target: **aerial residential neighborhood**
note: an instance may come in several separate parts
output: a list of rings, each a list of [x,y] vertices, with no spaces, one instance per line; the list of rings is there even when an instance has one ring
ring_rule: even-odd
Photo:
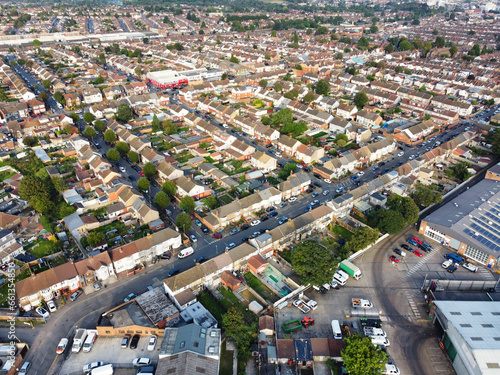
[[[334,1],[244,0],[236,1],[60,0],[38,1],[0,1],[0,310],[0,373],[8,375],[64,374],[121,375],[143,374],[270,375],[472,375],[500,373],[500,330],[500,130],[500,6],[497,1]]]

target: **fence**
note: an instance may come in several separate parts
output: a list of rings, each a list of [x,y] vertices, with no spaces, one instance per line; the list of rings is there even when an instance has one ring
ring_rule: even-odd
[[[365,249],[358,251],[349,257],[348,260],[351,261],[362,255],[365,252],[371,248],[371,247],[385,239],[390,235],[386,233],[378,238],[378,240],[373,243],[365,248]]]

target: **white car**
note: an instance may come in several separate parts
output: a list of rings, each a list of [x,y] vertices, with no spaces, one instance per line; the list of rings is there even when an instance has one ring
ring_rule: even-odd
[[[291,203],[295,202],[297,199],[296,197],[292,197],[288,199],[288,202]]]
[[[126,173],[126,169],[122,166],[119,166],[119,168],[120,172],[125,173]]]
[[[62,338],[58,344],[56,351],[56,354],[62,354],[65,350],[69,341],[67,338]]]
[[[362,176],[365,174],[363,173],[365,172],[361,171],[357,173],[357,176]]]
[[[138,358],[135,358],[132,362],[133,366],[136,367],[141,367],[150,365],[152,363],[151,359],[142,357]]]
[[[342,187],[340,187],[336,189],[336,193],[340,193],[345,189]]]
[[[467,262],[461,265],[463,266],[463,267],[468,270],[472,272],[477,272],[479,268],[477,266]]]
[[[156,335],[152,335],[148,343],[147,350],[150,351],[154,351],[156,344],[157,340],[157,336]]]
[[[51,313],[56,311],[57,309],[57,307],[53,300],[47,302],[47,306],[48,308]]]
[[[230,127],[226,124],[223,124],[221,125],[225,128],[229,128]]]
[[[50,313],[42,307],[37,307],[36,310],[36,312],[44,318],[48,318],[50,315]]]
[[[250,224],[251,226],[255,226],[259,225],[261,221],[259,220],[253,220]]]
[[[318,303],[314,300],[309,300],[306,304],[313,310],[314,310],[318,307]]]
[[[326,178],[324,178],[323,181],[329,184],[333,183],[332,182],[330,179]]]
[[[31,363],[29,362],[25,362],[20,369],[18,375],[26,375],[31,366]]]
[[[400,157],[404,155],[404,151],[403,153],[402,151],[398,153],[397,156]]]
[[[190,235],[190,237],[193,243],[196,243],[197,241],[197,237],[194,235]]]
[[[100,367],[104,365],[104,362],[102,361],[96,361],[98,362],[93,362],[88,364],[84,366],[83,367],[83,372],[86,374],[90,373],[92,369]]]
[[[228,250],[230,250],[236,247],[236,244],[234,243],[229,243],[231,244],[227,245],[225,249]]]
[[[451,266],[454,262],[450,259],[445,261],[442,263],[442,268],[446,269]]]

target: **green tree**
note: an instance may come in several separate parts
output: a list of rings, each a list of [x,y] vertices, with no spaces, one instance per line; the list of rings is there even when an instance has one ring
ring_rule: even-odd
[[[54,233],[54,227],[51,219],[48,217],[44,215],[43,214],[40,218],[40,222],[47,231],[51,233]]]
[[[19,190],[20,198],[25,201],[29,202],[32,207],[37,200],[44,198],[50,199],[51,194],[48,188],[40,177],[32,175],[25,175],[21,180],[19,184]]]
[[[399,212],[394,210],[388,209],[380,209],[373,214],[372,221],[373,225],[381,231],[392,235],[399,232],[404,229],[405,225],[405,221],[403,215]]]
[[[297,89],[292,89],[284,94],[284,97],[291,100],[296,100],[298,96],[299,93]]]
[[[152,120],[152,128],[155,132],[159,130],[160,128],[160,122],[156,114],[157,113],[155,113]]]
[[[365,37],[364,36],[360,38],[357,43],[357,47],[362,50],[368,49],[370,45],[370,44],[369,40]]]
[[[268,81],[264,79],[263,79],[259,81],[259,86],[263,88],[266,88],[268,84]]]
[[[99,119],[94,122],[94,128],[99,132],[103,132],[106,128],[106,124],[101,120]]]
[[[38,139],[36,137],[32,136],[26,136],[23,140],[23,144],[29,147],[32,147],[38,144]]]
[[[393,47],[392,43],[389,43],[385,48],[385,52],[391,54],[389,53],[393,53],[394,51],[394,45]]]
[[[441,48],[443,48],[444,47],[446,42],[444,37],[442,36],[438,36],[435,41],[435,43],[436,47]]]
[[[240,335],[241,329],[246,326],[246,322],[244,321],[244,317],[242,312],[240,312],[237,308],[233,307],[228,310],[228,312],[222,316],[222,325],[224,329],[226,337],[234,338],[236,340]]]
[[[168,120],[164,122],[163,121],[163,126],[164,130],[168,135],[175,134],[178,132],[178,126],[170,121]]]
[[[276,30],[272,30],[271,35],[271,37],[276,37],[277,35]]]
[[[50,89],[50,88],[52,85],[51,81],[47,80],[43,80],[42,82],[42,86],[46,89]]]
[[[160,191],[156,193],[154,199],[155,204],[158,208],[162,209],[166,208],[170,203],[170,200],[167,194],[166,194],[162,191]]]
[[[88,124],[93,122],[96,118],[95,117],[92,113],[88,112],[85,112],[83,116],[83,120]]]
[[[99,245],[104,241],[105,241],[105,234],[101,232],[89,232],[87,239],[88,244],[92,247],[95,247]]]
[[[80,116],[77,114],[73,112],[69,115],[75,124],[76,123],[79,121],[80,121]]]
[[[177,216],[175,221],[176,225],[181,231],[186,232],[191,229],[192,225],[191,218],[190,220],[190,215],[184,212],[180,212]]]
[[[96,136],[96,132],[94,128],[90,126],[88,126],[84,129],[83,134],[85,137],[90,139]]]
[[[437,189],[435,185],[425,185],[418,182],[417,183],[415,190],[411,196],[415,203],[419,207],[426,207],[435,204],[440,203],[442,200],[443,193]]]
[[[291,172],[295,172],[297,169],[298,168],[296,164],[294,163],[288,163],[284,166],[284,170],[290,173]]]
[[[149,190],[150,186],[149,180],[145,177],[141,177],[137,182],[137,186],[140,190],[145,191]]]
[[[133,151],[129,151],[127,154],[128,157],[132,163],[138,163],[139,161],[139,154]]]
[[[174,196],[177,192],[177,187],[175,183],[172,181],[168,180],[164,182],[162,186],[162,191],[166,193],[169,196]]]
[[[112,129],[107,129],[104,133],[104,137],[105,141],[112,143],[114,143],[117,139],[117,137],[115,133]]]
[[[341,60],[343,59],[343,54],[342,52],[338,52],[336,55],[336,59]]]
[[[117,109],[116,116],[116,117],[119,121],[123,122],[127,122],[133,119],[133,113],[132,109],[129,105],[125,103],[120,103]]]
[[[116,143],[115,147],[117,151],[121,154],[126,154],[130,150],[130,146],[125,142],[120,141]]]
[[[37,46],[41,46],[43,43],[37,39],[35,39],[34,41],[33,39],[32,46],[37,47]]]
[[[343,359],[343,363],[347,371],[352,375],[380,375],[385,368],[385,363],[387,363],[387,354],[384,353],[379,346],[373,345],[370,337],[361,337],[358,335],[352,335],[344,338],[345,346],[341,351],[341,354]]]
[[[42,198],[35,201],[34,206],[35,210],[45,215],[52,215],[56,208],[54,201],[49,198],[45,197]]]
[[[451,56],[453,57],[458,51],[458,49],[456,45],[452,44],[449,50]]]
[[[48,93],[44,91],[43,91],[38,95],[38,99],[44,102],[46,102],[50,97]]]
[[[72,126],[68,125],[67,125],[60,131],[64,134],[65,134],[69,135],[72,134],[73,128]]]
[[[225,72],[224,72],[221,77],[221,80],[226,80],[228,78],[228,74]]]
[[[107,159],[112,162],[117,162],[120,158],[120,154],[115,148],[111,148],[107,151],[106,155]]]
[[[481,52],[481,48],[479,44],[474,44],[474,45],[470,51],[469,50],[469,55],[474,56],[480,56]]]
[[[281,83],[277,82],[278,83],[275,83],[274,87],[274,91],[276,92],[280,92],[280,94],[283,90],[283,87]]]
[[[303,102],[308,104],[315,100],[315,95],[312,93],[310,92],[308,93],[304,96],[302,100],[303,100]]]
[[[179,208],[184,211],[189,212],[190,212],[194,211],[195,207],[195,203],[194,199],[189,196],[185,196],[180,200],[179,204]]]
[[[239,59],[236,56],[232,55],[231,54],[231,58],[228,60],[232,63],[238,64],[239,63]]]
[[[58,192],[63,192],[67,190],[68,189],[68,185],[66,182],[66,181],[59,177],[53,177],[52,180],[52,182],[55,188]]]
[[[414,47],[412,43],[406,39],[402,39],[399,43],[398,45],[398,49],[401,51],[412,50]]]
[[[362,227],[355,229],[351,238],[345,246],[347,251],[351,251],[355,252],[361,250],[365,248],[376,241],[379,237],[379,231],[375,229],[368,227]]]
[[[157,172],[155,165],[150,162],[147,163],[143,165],[143,171],[146,177],[148,178],[152,178]]]
[[[211,195],[203,199],[203,201],[207,207],[211,210],[213,210],[220,206],[219,202],[215,196]]]
[[[388,207],[401,213],[404,218],[406,224],[414,224],[418,220],[419,214],[419,209],[412,198],[408,197],[402,197],[396,194],[389,197],[387,203]]]
[[[471,174],[468,169],[468,165],[467,163],[462,161],[456,164],[450,168],[445,171],[445,173],[448,177],[457,179],[461,181],[465,181],[469,179],[471,176]]]
[[[311,284],[314,285],[322,285],[331,281],[336,268],[336,264],[332,252],[315,241],[311,240],[306,240],[294,246],[291,255],[291,263],[294,270],[299,276],[303,285]]]
[[[63,94],[59,91],[58,91],[54,93],[54,96],[53,94],[55,100],[60,103],[64,100],[64,98]]]
[[[330,88],[330,83],[326,80],[319,80],[315,87],[315,90],[318,95],[322,95],[325,96],[329,94],[331,87]]]
[[[367,95],[365,92],[361,91],[357,92],[354,97],[354,101],[355,105],[359,108],[363,108],[366,104],[367,105],[369,100]]]

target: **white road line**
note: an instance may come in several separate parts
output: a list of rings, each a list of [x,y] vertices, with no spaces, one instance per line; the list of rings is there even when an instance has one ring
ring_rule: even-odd
[[[433,251],[432,253],[428,254],[422,258],[419,262],[406,273],[405,278],[406,278],[410,277],[413,273],[417,272],[422,266],[424,264],[429,260],[435,256],[438,252],[439,251]]]

